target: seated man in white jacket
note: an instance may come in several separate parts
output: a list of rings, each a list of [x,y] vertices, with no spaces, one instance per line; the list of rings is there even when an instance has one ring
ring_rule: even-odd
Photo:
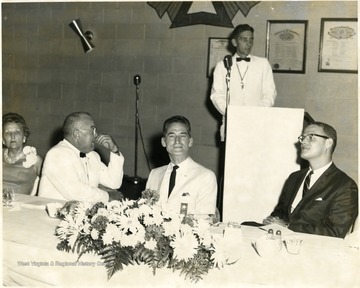
[[[93,202],[101,201],[106,202],[113,199],[121,199],[121,192],[117,191],[108,192],[99,188],[99,184],[110,189],[119,189],[122,183],[124,158],[110,135],[98,135],[96,129],[94,121],[91,115],[86,112],[74,112],[66,117],[63,126],[64,139],[48,151],[44,161],[40,183],[39,192],[39,196],[42,197],[65,200],[75,200]],[[94,151],[96,144],[101,150],[106,150],[110,159],[108,166],[101,161],[100,155]]]
[[[146,186],[147,189],[155,190],[159,192],[160,196],[159,200],[162,207],[173,213],[186,214],[192,214],[206,218],[210,215],[215,215],[216,209],[217,187],[216,175],[210,170],[192,160],[189,155],[189,149],[193,144],[193,139],[191,136],[191,128],[189,120],[182,116],[173,116],[165,121],[163,127],[163,136],[161,140],[162,146],[166,148],[171,162],[167,165],[153,169],[150,173]],[[171,172],[175,170],[177,175]]]

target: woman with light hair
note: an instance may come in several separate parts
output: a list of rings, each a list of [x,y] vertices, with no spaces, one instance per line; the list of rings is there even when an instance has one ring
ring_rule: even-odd
[[[12,189],[17,194],[36,195],[41,169],[43,159],[37,153],[36,149],[33,147],[25,145],[30,134],[30,131],[23,117],[16,113],[8,113],[3,116],[2,124],[3,136],[3,189]]]

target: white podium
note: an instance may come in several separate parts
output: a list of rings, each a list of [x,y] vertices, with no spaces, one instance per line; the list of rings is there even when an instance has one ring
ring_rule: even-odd
[[[299,169],[297,143],[303,127],[304,113],[303,109],[264,107],[229,106],[228,109],[225,160],[223,203],[223,222],[233,221],[237,222],[250,221],[262,222],[273,210],[276,205],[284,183],[290,173]]]

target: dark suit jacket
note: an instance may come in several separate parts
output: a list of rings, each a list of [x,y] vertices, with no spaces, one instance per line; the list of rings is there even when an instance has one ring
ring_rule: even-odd
[[[314,184],[299,203],[292,213],[290,213],[291,205],[307,172],[308,169],[302,169],[291,174],[285,183],[277,205],[271,215],[279,217],[287,222],[289,229],[298,232],[322,235],[338,237],[344,238],[353,225],[358,214],[358,188],[355,182],[348,176],[333,164],[321,175],[321,176]]]

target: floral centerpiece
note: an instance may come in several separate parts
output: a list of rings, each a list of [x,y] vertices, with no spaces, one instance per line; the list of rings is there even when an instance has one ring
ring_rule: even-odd
[[[211,268],[222,268],[229,263],[224,250],[225,246],[222,235],[210,233],[210,225],[208,221],[201,219],[197,219],[189,215],[171,215],[162,209],[157,203],[159,196],[157,192],[152,190],[145,190],[139,200],[133,200],[113,201],[106,203],[99,202],[95,204],[76,201],[68,202],[60,212],[62,219],[56,230],[56,234],[60,240],[57,246],[58,250],[79,253],[78,260],[84,253],[95,253],[100,255],[106,267],[109,279],[118,271],[123,270],[124,266],[144,263],[152,268],[154,274],[158,268],[168,268],[179,271],[193,282],[198,282]]]

